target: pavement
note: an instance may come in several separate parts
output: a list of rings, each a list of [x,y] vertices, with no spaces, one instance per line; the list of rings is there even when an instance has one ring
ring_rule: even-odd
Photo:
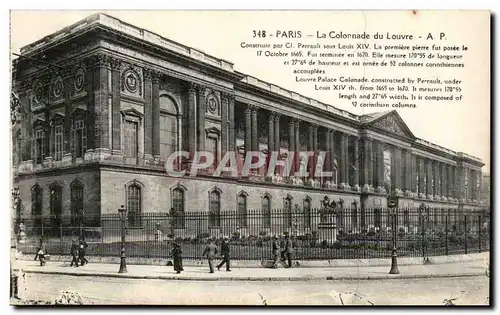
[[[263,268],[232,268],[231,272],[226,272],[224,267],[212,274],[208,272],[208,263],[204,266],[184,266],[185,271],[180,274],[175,273],[172,266],[144,265],[127,265],[127,273],[118,273],[119,264],[92,263],[77,268],[69,266],[69,262],[62,262],[48,261],[44,267],[40,266],[38,261],[16,261],[14,269],[20,269],[26,273],[48,274],[74,276],[88,276],[92,277],[142,279],[178,280],[201,281],[300,281],[349,280],[396,279],[467,277],[484,275],[489,263],[483,259],[473,261],[436,264],[404,265],[399,267],[399,274],[389,274],[390,267],[384,266],[365,266],[309,268],[279,268],[275,269]]]

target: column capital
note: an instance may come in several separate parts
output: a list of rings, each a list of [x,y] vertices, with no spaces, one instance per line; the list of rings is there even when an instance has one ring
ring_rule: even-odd
[[[113,70],[121,70],[122,60],[114,57],[110,57],[109,59],[111,68]]]
[[[198,84],[197,84],[193,82],[188,82],[188,91],[189,93],[196,92],[196,91]]]
[[[308,130],[312,132],[317,131],[318,126],[316,124],[312,123],[308,123]]]
[[[272,112],[272,117],[273,117],[275,121],[279,121],[281,114],[282,113],[272,111],[271,114]]]
[[[234,94],[225,92],[221,92],[221,96],[222,100],[226,102],[230,102],[230,101],[234,100]]]
[[[98,68],[104,67],[105,68],[110,68],[110,56],[107,55],[102,53],[97,53],[99,54],[92,55],[89,60],[89,61],[93,67]]]
[[[158,83],[159,83],[163,75],[162,73],[154,70],[152,70],[150,71],[151,75],[151,79],[153,84]]]
[[[291,120],[290,120],[292,124],[293,124],[297,127],[301,126],[300,125],[301,120],[297,118],[293,117],[292,118]]]
[[[199,93],[201,94],[205,93],[205,92],[207,89],[208,88],[204,85],[200,84],[196,84],[196,88]]]

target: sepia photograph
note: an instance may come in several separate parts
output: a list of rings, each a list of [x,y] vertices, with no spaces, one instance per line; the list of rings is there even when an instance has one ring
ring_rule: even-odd
[[[10,306],[106,305],[391,306],[490,306],[490,252],[492,243],[490,43],[491,11],[402,11],[159,11],[15,11],[10,11],[10,186]]]

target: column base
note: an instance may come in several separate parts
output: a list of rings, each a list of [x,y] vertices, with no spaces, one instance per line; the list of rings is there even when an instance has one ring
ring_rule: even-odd
[[[348,183],[341,183],[340,185],[340,189],[345,190],[350,190],[350,187]]]
[[[357,192],[361,191],[361,189],[359,185],[357,184],[352,187],[351,188],[352,191],[356,191]]]
[[[62,159],[62,163],[65,165],[71,165],[72,163],[72,155],[71,153],[67,153],[63,155]],[[88,153],[88,150],[87,151]]]
[[[448,198],[446,196],[442,196],[442,201],[448,201]]]
[[[331,189],[336,189],[337,187],[337,186],[334,182],[330,181],[326,181],[323,185],[324,188]]]
[[[427,196],[426,194],[426,199],[431,200],[433,200],[433,195],[428,194]]]
[[[387,193],[386,189],[382,186],[377,186],[375,191],[378,193],[382,194],[386,194]]]
[[[361,193],[369,193],[371,192],[371,188],[369,184],[364,184],[362,187],[361,191],[363,192]]]
[[[405,190],[404,192],[404,196],[412,198],[413,196],[413,192],[409,190]]]
[[[94,154],[94,150],[93,149],[90,149],[86,150],[86,151],[84,155],[84,160],[87,161],[91,161],[93,158]],[[71,159],[71,154],[70,157]],[[63,159],[64,161],[64,158]]]
[[[394,188],[393,196],[397,196],[400,197],[404,196],[404,192],[401,189],[397,188],[395,190]]]
[[[43,165],[45,168],[49,168],[53,167],[53,158],[50,156],[44,158]]]
[[[98,148],[94,150],[93,156],[93,160],[102,161],[103,161],[111,156],[111,152],[109,148]]]

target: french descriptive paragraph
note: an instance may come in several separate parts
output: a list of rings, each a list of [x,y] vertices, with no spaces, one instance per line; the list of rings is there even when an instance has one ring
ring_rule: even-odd
[[[461,76],[451,71],[441,72],[445,75],[426,75],[426,69],[439,69],[466,68],[464,58],[469,50],[466,45],[448,44],[444,33],[428,33],[418,36],[375,33],[371,34],[367,33],[319,32],[308,34],[300,31],[276,32],[255,29],[251,40],[241,42],[239,46],[260,58],[269,58],[284,66],[294,78],[295,82],[308,85],[314,91],[332,91],[338,99],[348,101],[355,107],[373,107],[416,108],[421,102],[460,102],[463,98],[463,81]],[[352,69],[355,73],[357,68],[380,70],[385,71],[370,71],[371,75],[347,75],[345,69]],[[391,68],[405,71],[405,75],[397,73],[390,77]]]

